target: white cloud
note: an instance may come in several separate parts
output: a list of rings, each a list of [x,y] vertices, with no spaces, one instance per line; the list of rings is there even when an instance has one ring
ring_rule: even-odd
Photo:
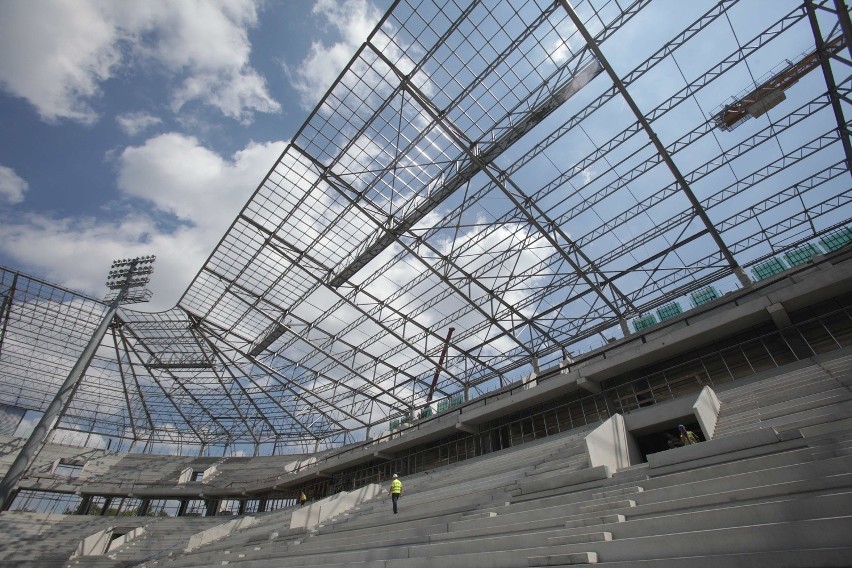
[[[250,65],[251,48],[247,30],[258,23],[258,2],[254,0],[228,0],[220,2],[201,0],[174,2],[162,0],[156,2],[135,3],[121,6],[120,11],[127,20],[127,27],[139,33],[152,33],[155,41],[138,40],[135,44],[137,51],[175,74],[189,74],[172,97],[173,109],[178,110],[190,101],[200,100],[217,108],[226,116],[248,122],[254,112],[279,112],[280,106],[268,92],[265,81]]]
[[[49,1],[45,2],[0,2],[0,85],[12,94],[26,99],[36,107],[42,118],[49,121],[64,117],[89,124],[97,118],[87,100],[99,94],[99,84],[110,77],[113,69],[121,57],[119,50],[113,48],[117,39],[115,26],[101,19],[96,5],[92,2]]]
[[[154,210],[174,214],[186,223],[171,232],[163,232],[154,213],[146,213],[138,208],[113,221],[89,218],[58,218],[40,214],[4,219],[0,224],[0,249],[29,270],[36,269],[51,281],[98,296],[105,294],[103,282],[112,259],[154,254],[158,257],[150,287],[155,294],[150,308],[164,309],[174,305],[230,223],[260,181],[261,175],[283,150],[286,142],[251,143],[228,159],[202,146],[195,138],[171,133],[150,138],[143,145],[125,149],[117,158],[119,187],[123,194],[150,204]]]
[[[124,132],[131,136],[134,136],[162,122],[162,119],[145,112],[131,112],[122,114],[117,116],[116,120]]]
[[[149,201],[159,210],[170,213],[203,229],[221,234],[239,211],[252,191],[261,180],[261,176],[278,157],[285,147],[284,141],[261,144],[251,142],[228,160],[203,146],[196,138],[176,133],[166,133],[150,139],[140,146],[126,148],[119,157],[118,187],[126,195]]]
[[[309,54],[296,69],[291,72],[291,81],[295,89],[299,92],[302,106],[309,109],[318,101],[331,85],[360,46],[367,38],[382,16],[381,12],[366,0],[317,0],[312,13],[322,16],[340,37],[340,41],[327,45],[320,42],[313,42]]]
[[[178,80],[180,85],[171,96],[176,111],[189,102],[196,101],[215,107],[227,116],[246,122],[257,112],[278,112],[281,106],[269,95],[264,79],[250,66],[251,47],[247,31],[258,22],[257,0],[223,0],[216,2],[200,0],[128,2],[117,3],[110,0],[39,0],[27,2],[0,2],[0,85],[11,94],[28,100],[46,121],[68,119],[88,123],[96,121],[99,115],[92,105],[100,94],[102,83],[134,64],[141,63]]]
[[[17,175],[15,171],[8,167],[0,165],[0,199],[12,204],[21,203],[24,199],[24,195],[28,188],[28,183],[23,179]]]

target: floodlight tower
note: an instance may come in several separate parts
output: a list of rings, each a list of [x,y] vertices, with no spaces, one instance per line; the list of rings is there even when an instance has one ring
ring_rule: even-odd
[[[153,293],[145,287],[149,281],[156,258],[152,255],[113,261],[106,283],[110,290],[104,300],[110,305],[79,358],[19,453],[0,484],[0,512],[8,506],[8,499],[45,444],[48,436],[58,423],[59,418],[65,410],[103,339],[120,305],[148,301]]]

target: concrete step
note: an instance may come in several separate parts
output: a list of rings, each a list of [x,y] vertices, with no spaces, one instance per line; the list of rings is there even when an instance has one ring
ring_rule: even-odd
[[[790,494],[805,492],[818,493],[830,493],[852,489],[852,473],[835,474],[830,470],[823,470],[832,477],[825,479],[810,475],[822,475],[817,471],[810,469],[797,472],[784,472],[776,481],[791,477],[805,477],[795,481],[783,481],[775,484],[752,486],[765,480],[766,474],[756,473],[748,479],[739,480],[744,488],[732,490],[726,488],[731,480],[714,480],[703,487],[683,486],[680,492],[673,492],[671,487],[662,486],[658,489],[637,494],[638,505],[609,509],[610,513],[626,515],[631,518],[669,513],[673,511],[699,511],[717,508],[723,504],[740,503],[747,504],[762,499],[778,499]],[[468,539],[510,533],[517,531],[544,530],[558,526],[562,522],[573,522],[571,515],[580,522],[580,526],[586,526],[584,519],[589,518],[589,514],[576,509],[572,510],[560,507],[549,508],[512,513],[508,511],[504,514],[475,523],[461,521],[449,524],[447,534],[432,535],[431,541],[464,538]],[[846,464],[836,464],[839,472]],[[852,511],[852,501],[848,502]]]
[[[510,492],[514,498],[523,495],[530,495],[550,491],[570,491],[573,486],[582,485],[589,482],[597,482],[610,478],[610,469],[604,465],[576,471],[561,471],[555,474],[551,471],[545,476],[517,481],[517,489]]]
[[[569,545],[506,549],[486,551],[479,547],[469,552],[452,555],[452,565],[470,568],[514,568],[527,562],[532,557],[572,554],[595,553],[600,563],[635,561],[639,559],[711,555],[720,553],[720,546],[727,553],[743,554],[816,548],[842,548],[848,544],[848,535],[852,529],[852,517],[842,517],[801,521],[779,522],[748,526],[734,526],[709,530],[672,533],[636,538],[620,538],[616,531],[613,540]],[[437,556],[427,547],[411,547],[409,558],[387,559],[386,568],[436,568],[449,565],[447,556]]]
[[[794,391],[805,392],[813,392],[835,388],[839,383],[825,371],[816,367],[807,367],[807,368],[762,379],[756,382],[748,382],[738,386],[734,385],[717,393],[722,403],[731,407],[744,406],[754,402],[775,401],[791,397],[787,394]]]
[[[543,473],[555,470],[576,470],[581,468],[588,467],[588,458],[584,452],[574,456],[543,463],[538,465],[531,471],[526,474],[529,477],[539,475]]]
[[[610,498],[616,500],[620,495],[629,494],[635,497],[646,510],[657,509],[675,506],[681,508],[706,506],[719,500],[714,494],[727,490],[739,490],[739,493],[732,493],[728,498],[746,499],[753,498],[756,493],[750,493],[752,487],[758,484],[776,484],[763,490],[763,494],[778,495],[796,486],[782,484],[809,478],[820,478],[831,475],[839,482],[849,483],[836,475],[848,470],[852,463],[848,460],[838,460],[821,464],[799,463],[806,458],[804,453],[787,452],[783,454],[762,457],[726,465],[714,471],[720,477],[706,479],[706,471],[689,471],[649,481],[651,492],[644,492],[637,486],[618,487],[602,491],[566,495],[559,499],[552,498],[538,502],[532,501],[493,508],[500,518],[495,519],[489,514],[486,518],[467,523],[471,519],[464,514],[439,519],[448,523],[456,521],[452,526],[457,529],[466,525],[479,525],[486,521],[492,521],[496,524],[505,523],[522,518],[511,514],[529,510],[531,515],[543,515],[544,509],[561,510],[572,504]],[[401,539],[414,536],[417,530],[431,526],[434,531],[436,523],[428,522],[406,525],[411,532],[398,534]],[[357,534],[368,534],[373,532],[372,528]],[[685,501],[677,501],[685,497],[690,497]]]
[[[454,505],[450,503],[441,508],[430,508],[426,510],[406,509],[404,502],[400,499],[400,514],[394,515],[388,510],[380,514],[371,514],[362,518],[353,518],[347,523],[332,524],[320,527],[316,534],[343,534],[347,536],[368,535],[374,533],[376,529],[386,527],[390,522],[399,527],[422,526],[460,519],[464,513],[476,509],[476,503]]]
[[[597,554],[592,552],[587,552],[583,553],[575,553],[551,555],[528,557],[528,567],[547,567],[592,564],[598,564],[598,559]]]
[[[848,568],[852,557],[852,547],[808,549],[749,553],[724,554],[724,553],[700,556],[685,556],[676,558],[640,559],[618,562],[605,562],[606,568]]]
[[[758,419],[764,421],[789,415],[817,408],[836,405],[849,401],[852,397],[846,388],[833,388],[828,390],[820,390],[809,395],[801,393],[788,393],[790,398],[775,402],[763,401],[758,404],[754,404],[740,410],[735,410],[727,406],[721,407],[719,420],[722,426],[727,427],[746,422],[752,419]]]
[[[740,434],[759,429],[772,427],[781,432],[799,430],[804,434],[818,432],[826,432],[847,430],[850,425],[849,418],[852,411],[852,404],[845,404],[845,406],[837,406],[815,409],[777,419],[762,421],[725,431],[717,437],[726,437]]]

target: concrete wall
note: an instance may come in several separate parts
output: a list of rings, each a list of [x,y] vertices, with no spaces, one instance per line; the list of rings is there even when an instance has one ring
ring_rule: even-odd
[[[290,525],[290,529],[301,528],[313,529],[326,520],[336,516],[351,509],[362,502],[372,499],[382,493],[382,487],[375,483],[349,492],[342,492],[309,504],[293,512]]]
[[[619,414],[615,414],[611,418],[587,435],[585,441],[590,467],[607,466],[612,471],[627,467],[633,463],[638,463],[641,459],[641,453],[634,439],[628,432],[625,425],[624,417]]]
[[[79,543],[75,551],[70,558],[75,558],[79,556],[103,555],[110,541],[110,536],[112,532],[112,528],[108,528],[91,535]]]
[[[112,551],[137,538],[141,536],[147,532],[146,527],[138,527],[127,533],[117,538],[110,543],[106,552]]]
[[[259,521],[254,517],[242,517],[222,524],[200,532],[191,536],[187,546],[185,552],[191,551],[203,545],[227,536],[235,532],[255,525]]]
[[[709,386],[705,386],[698,397],[693,406],[694,413],[701,428],[706,440],[712,439],[714,435],[721,406],[720,402],[714,391]]]

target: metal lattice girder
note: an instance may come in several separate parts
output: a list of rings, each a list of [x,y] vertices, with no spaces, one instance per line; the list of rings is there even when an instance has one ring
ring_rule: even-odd
[[[666,2],[523,0],[452,2],[401,0],[393,5],[292,139],[173,310],[153,315],[123,308],[61,420],[62,429],[136,441],[146,446],[275,445],[311,450],[379,431],[386,420],[414,414],[426,401],[448,328],[456,328],[436,385],[436,397],[500,387],[627,331],[626,317],[679,299],[708,284],[725,291],[743,285],[736,272],[849,225],[851,191],[849,157],[850,58],[848,9],[842,0],[794,1],[731,0],[679,3],[676,18]],[[50,398],[106,309],[102,303],[5,269],[0,280],[0,404],[39,411]],[[713,115],[734,95],[771,83],[774,68],[815,52],[821,59],[785,83],[784,101],[728,133],[714,128]]]

